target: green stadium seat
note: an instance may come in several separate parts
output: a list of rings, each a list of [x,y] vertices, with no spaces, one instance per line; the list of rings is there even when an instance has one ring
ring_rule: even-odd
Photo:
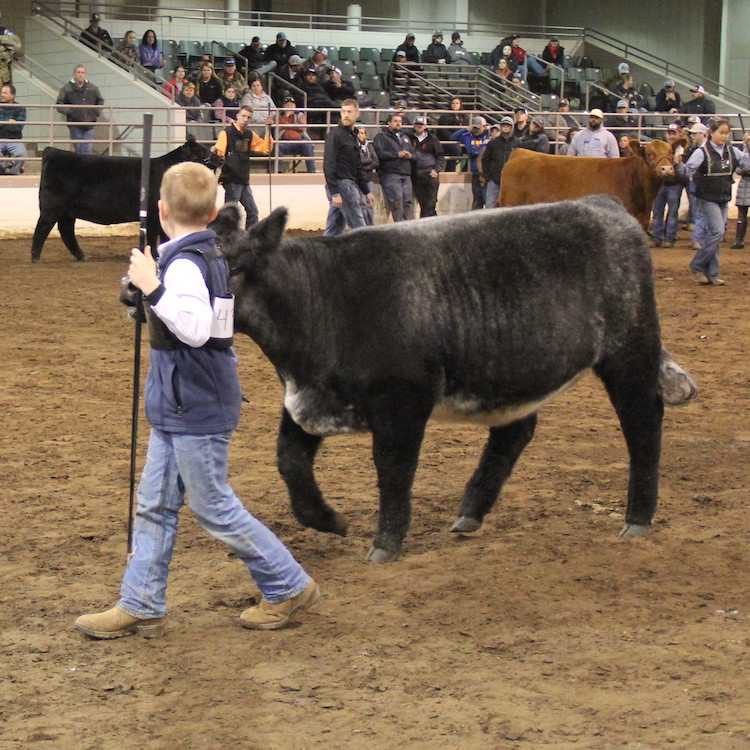
[[[359,61],[359,49],[355,47],[341,46],[339,49],[339,61],[348,60],[354,62]]]
[[[358,75],[362,76],[367,75],[373,75],[377,74],[376,66],[374,61],[370,60],[361,60],[356,62],[354,66],[356,71]]]
[[[363,61],[369,60],[374,62],[380,60],[380,48],[361,47],[359,51],[360,60]]]
[[[391,62],[394,54],[395,54],[395,48],[382,48],[380,55],[380,61],[386,61]]]

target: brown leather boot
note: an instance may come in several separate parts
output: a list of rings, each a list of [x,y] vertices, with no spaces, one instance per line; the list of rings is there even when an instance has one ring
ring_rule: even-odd
[[[259,605],[249,608],[242,612],[240,616],[240,622],[242,626],[250,629],[269,630],[276,630],[284,627],[290,622],[297,611],[308,609],[314,605],[320,597],[320,590],[315,581],[311,580],[310,584],[297,596],[279,603],[270,603],[263,599]]]
[[[88,636],[95,639],[112,639],[130,635],[136,633],[146,638],[153,638],[163,634],[164,626],[164,618],[140,619],[131,616],[116,606],[104,612],[84,615],[76,619],[74,624],[76,629]]]

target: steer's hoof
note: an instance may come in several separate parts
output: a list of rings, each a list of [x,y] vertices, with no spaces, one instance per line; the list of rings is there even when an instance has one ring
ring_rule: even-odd
[[[461,516],[456,520],[451,528],[451,532],[460,533],[469,533],[474,532],[480,529],[482,525],[482,522],[474,518],[466,516]]]
[[[620,532],[619,536],[626,539],[644,537],[648,535],[652,532],[652,528],[650,524],[645,524],[643,525],[626,523]]]
[[[75,254],[74,257],[76,261],[81,262],[86,262],[87,260],[87,256],[83,253],[79,253],[81,254]]]
[[[399,553],[390,551],[372,546],[368,552],[366,558],[367,561],[378,563],[385,563],[393,561],[397,558]]]

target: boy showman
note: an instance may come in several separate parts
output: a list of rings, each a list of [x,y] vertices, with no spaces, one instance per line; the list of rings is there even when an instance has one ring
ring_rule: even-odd
[[[168,570],[177,532],[179,511],[187,494],[190,506],[202,528],[227,544],[247,568],[262,594],[261,603],[242,612],[239,622],[246,628],[272,630],[286,626],[297,611],[311,607],[320,596],[319,588],[275,535],[246,510],[227,482],[227,462],[230,439],[240,417],[241,395],[236,371],[237,361],[232,345],[233,296],[228,292],[228,265],[215,246],[215,233],[206,226],[216,215],[217,180],[209,168],[193,163],[181,163],[165,172],[158,205],[161,225],[171,239],[159,247],[158,266],[149,248],[132,250],[128,272],[132,284],[144,294],[151,344],[151,364],[145,388],[146,414],[152,427],[146,463],[139,486],[132,552],[125,572],[117,605],[102,613],[84,615],[75,620],[75,628],[94,639],[111,639],[135,633],[150,638],[161,634],[164,624]]]

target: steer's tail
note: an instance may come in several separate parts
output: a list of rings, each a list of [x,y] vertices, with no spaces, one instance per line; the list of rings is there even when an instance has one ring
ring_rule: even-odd
[[[696,383],[692,375],[675,362],[666,349],[662,348],[659,375],[659,386],[664,403],[671,406],[684,405],[690,402],[697,396],[698,390]]]

